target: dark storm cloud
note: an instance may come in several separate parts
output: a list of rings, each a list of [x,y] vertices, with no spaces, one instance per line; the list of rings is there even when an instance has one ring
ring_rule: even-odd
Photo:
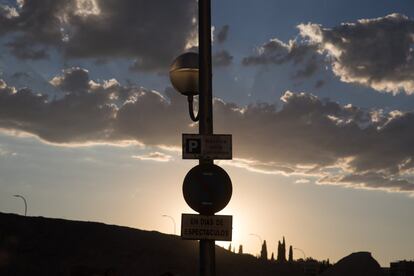
[[[296,94],[287,91],[282,99],[285,103],[282,110],[277,111],[276,106],[268,104],[251,105],[241,110],[236,106],[222,102],[216,102],[216,109],[223,119],[218,121],[218,128],[226,129],[237,136],[242,144],[238,149],[239,153],[243,158],[256,157],[263,162],[272,162],[276,164],[306,165],[328,166],[333,164],[340,158],[350,155],[358,150],[358,144],[346,146],[349,139],[354,135],[360,140],[364,139],[363,132],[359,132],[358,123],[364,123],[370,119],[359,110],[351,107],[345,108],[333,102],[323,102],[313,96],[306,94]]]
[[[325,28],[320,25],[310,23],[298,25],[298,27],[302,36],[310,41],[308,42],[318,47],[320,51],[327,54],[331,60],[334,73],[341,78],[342,81],[357,83],[368,86],[380,91],[385,91],[395,93],[403,91],[409,94],[414,93],[414,57],[413,53],[414,33],[414,20],[400,14],[392,14],[387,16],[374,19],[362,19],[352,23],[344,23],[339,26],[332,28]]]
[[[266,104],[250,106],[242,110],[236,106],[218,101],[215,106],[218,119],[218,128],[234,134],[239,143],[235,146],[236,156],[255,161],[246,162],[245,166],[266,172],[278,171],[284,173],[288,173],[286,169],[280,171],[279,167],[289,168],[297,174],[314,175],[324,180],[323,183],[348,185],[363,188],[375,188],[406,191],[413,191],[413,184],[403,177],[412,173],[414,166],[413,158],[414,154],[414,148],[412,144],[414,137],[414,113],[391,112],[387,115],[377,111],[367,112],[349,105],[343,106],[326,100],[322,101],[316,97],[308,94],[297,94],[286,92],[282,99],[285,103],[282,110],[277,111],[275,106]],[[336,178],[325,178],[337,174]]]
[[[27,89],[23,89],[16,91],[8,87],[3,83],[0,88],[0,125],[2,128],[19,130],[36,135],[45,140],[50,142],[61,143],[74,143],[105,139],[109,133],[111,124],[116,111],[115,107],[108,104],[106,94],[99,91],[88,93],[67,94],[65,97],[59,100],[49,101],[47,96],[38,95]]]
[[[303,93],[293,93],[288,91],[282,96],[283,109],[271,104],[256,104],[242,107],[216,99],[214,105],[216,133],[232,133],[234,137],[234,155],[236,159],[234,165],[258,172],[292,174],[317,177],[321,184],[345,185],[355,187],[414,192],[413,184],[407,178],[414,170],[414,113],[394,111],[387,113],[380,110],[365,111],[350,105],[343,106],[328,100],[321,100],[315,96]],[[0,128],[27,132],[53,143],[94,143],[98,142],[117,143],[127,140],[134,140],[150,146],[165,145],[163,146],[180,146],[180,133],[195,132],[197,127],[191,124],[187,112],[187,104],[185,98],[170,89],[166,90],[165,95],[141,88],[121,86],[115,79],[97,83],[90,79],[87,71],[80,68],[72,68],[52,79],[51,83],[65,92],[61,98],[50,99],[26,89],[17,90],[0,81]]]
[[[89,74],[87,70],[80,68],[71,68],[63,71],[63,76],[58,76],[52,79],[51,82],[54,86],[60,88],[62,91],[75,93],[80,92],[84,92],[90,89],[90,83]]]
[[[213,53],[212,58],[212,62],[214,66],[219,67],[226,67],[232,64],[234,58],[230,53],[229,51],[225,50],[220,50]],[[197,53],[199,52],[199,48],[195,46],[196,47],[194,47],[187,49],[187,52],[193,52]]]
[[[310,58],[309,58],[302,69],[298,69],[296,73],[294,73],[293,78],[297,79],[301,79],[310,77],[314,75],[321,67],[321,63],[320,63],[315,55],[314,55]]]
[[[229,29],[229,25],[224,25],[218,32],[217,37],[217,41],[220,43],[222,43],[226,41],[228,37]]]
[[[116,57],[136,59],[134,69],[145,70],[158,70],[167,66],[174,57],[184,49],[195,28],[193,18],[195,14],[196,2],[192,0],[173,0],[169,1],[159,0],[148,1],[144,0],[46,0],[42,1],[26,0],[21,8],[3,6],[0,10],[0,34],[8,34],[12,35],[7,45],[18,58],[27,59],[41,58],[45,56],[45,48],[53,47],[63,52],[66,57],[72,58],[101,58]],[[32,45],[38,47],[33,51]]]
[[[213,63],[214,65],[220,67],[230,66],[233,60],[233,56],[226,50],[216,52],[213,56]]]
[[[288,45],[277,39],[273,39],[259,47],[254,55],[244,58],[242,62],[245,66],[255,65],[272,64],[272,63],[277,64],[285,63],[288,59],[288,55],[290,51]]]
[[[29,59],[36,60],[48,58],[49,56],[46,49],[35,44],[31,44],[26,40],[24,38],[18,37],[20,38],[16,38],[12,41],[10,41],[5,44],[10,50],[12,54],[16,57],[20,59]]]
[[[179,138],[176,134],[177,130],[183,129],[188,131],[189,127],[185,124],[187,116],[185,99],[168,90],[169,99],[164,98],[158,93],[135,87],[123,87],[115,80],[109,80],[102,83],[97,83],[89,79],[88,71],[80,68],[71,68],[51,80],[52,84],[64,92],[60,98],[50,99],[46,96],[37,94],[27,89],[18,90],[8,86],[4,81],[0,81],[0,127],[2,128],[18,130],[33,134],[48,142],[55,143],[79,143],[110,142],[126,140],[137,140],[149,145],[158,145],[162,144],[171,145],[178,143]]]
[[[314,87],[318,89],[325,85],[325,81],[323,80],[318,80],[315,84],[315,86]]]
[[[246,57],[242,60],[242,64],[246,66],[271,65],[279,65],[287,63],[294,63],[292,64],[302,67],[291,77],[296,78],[306,78],[311,76],[319,70],[323,64],[321,59],[316,52],[317,48],[316,46],[304,43],[300,43],[296,41],[290,41],[288,45],[278,39],[272,39],[260,47],[259,47],[253,55]]]
[[[12,74],[11,78],[14,79],[27,78],[31,76],[28,73],[24,72],[16,72]]]
[[[414,191],[414,184],[408,181],[397,176],[392,176],[392,177],[379,173],[368,172],[370,173],[354,174],[350,174],[342,176],[336,177],[324,177],[317,181],[321,184],[330,184],[334,183],[348,185],[352,187],[358,186],[363,187],[374,189],[386,189],[392,191],[401,191],[410,192]]]

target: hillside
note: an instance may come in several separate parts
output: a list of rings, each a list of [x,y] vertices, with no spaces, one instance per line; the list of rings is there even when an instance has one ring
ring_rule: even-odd
[[[322,274],[322,276],[345,276],[349,275],[356,276],[382,276],[383,274],[382,270],[378,262],[372,257],[371,253],[367,252],[357,252],[349,255],[345,257],[340,260],[332,267]]]
[[[152,231],[144,231],[131,228],[92,222],[85,222],[37,217],[26,217],[10,214],[0,213],[0,275],[130,275],[157,276],[169,272],[179,276],[197,275],[198,259],[198,243],[194,241],[184,241],[179,237]],[[229,276],[234,275],[270,275],[274,276],[281,275],[298,276],[302,275],[301,268],[286,264],[282,265],[258,260],[250,255],[240,255],[232,253],[220,247],[216,247],[217,275]]]

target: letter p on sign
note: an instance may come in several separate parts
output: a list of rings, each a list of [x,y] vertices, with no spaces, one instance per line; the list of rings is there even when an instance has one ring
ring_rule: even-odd
[[[201,139],[189,139],[187,142],[187,152],[193,154],[201,154]]]

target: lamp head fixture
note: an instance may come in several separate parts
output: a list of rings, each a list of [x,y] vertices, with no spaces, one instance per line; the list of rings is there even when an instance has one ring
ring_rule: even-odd
[[[169,74],[170,76],[170,80],[173,86],[177,91],[186,96],[195,96],[199,94],[199,57],[198,53],[189,52],[181,55],[177,57],[171,65]]]

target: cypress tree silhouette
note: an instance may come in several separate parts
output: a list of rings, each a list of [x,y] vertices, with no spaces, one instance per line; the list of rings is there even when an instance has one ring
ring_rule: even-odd
[[[272,251],[271,260],[271,261],[275,261],[274,257],[274,253]]]
[[[230,251],[231,253],[232,246],[230,242],[228,249],[228,251]]]
[[[241,245],[240,244],[238,254],[243,254],[243,246]]]
[[[278,241],[278,246],[277,261],[280,262],[281,260],[281,243],[282,242]]]
[[[283,237],[283,241],[282,244],[279,240],[278,245],[278,252],[277,261],[280,262],[286,262],[286,248],[285,237]]]
[[[265,239],[262,246],[260,258],[264,260],[267,260],[267,248],[266,241]]]
[[[293,250],[292,245],[290,245],[289,250],[289,257],[288,261],[291,262],[293,262]]]

